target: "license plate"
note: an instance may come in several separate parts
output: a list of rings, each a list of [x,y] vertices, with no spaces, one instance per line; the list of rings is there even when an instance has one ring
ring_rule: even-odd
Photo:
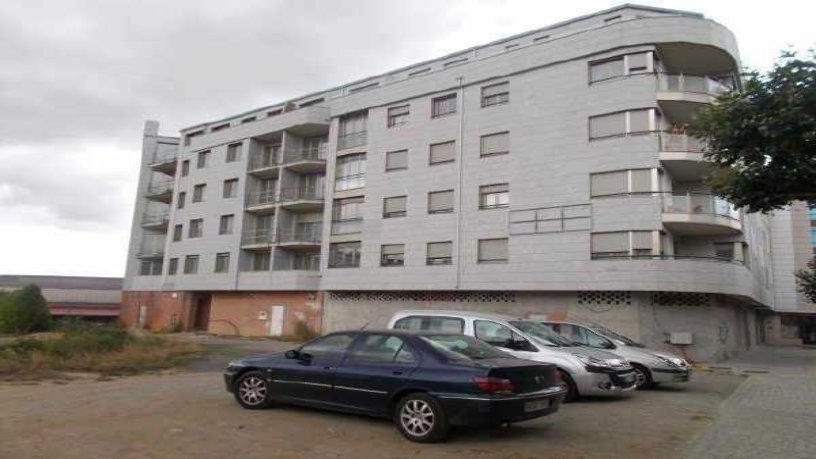
[[[524,406],[524,412],[532,412],[541,410],[546,409],[550,407],[550,400],[542,400],[538,401],[526,402]]]

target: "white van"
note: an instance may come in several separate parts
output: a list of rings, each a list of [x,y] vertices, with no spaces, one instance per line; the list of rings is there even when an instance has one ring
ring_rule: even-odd
[[[562,337],[537,321],[496,314],[462,311],[422,310],[405,310],[397,312],[390,320],[388,326],[392,329],[421,330],[456,333],[472,336],[499,348],[517,357],[556,365],[569,390],[565,400],[572,400],[581,395],[615,395],[625,393],[635,389],[635,372],[627,360],[612,353],[578,345]]]

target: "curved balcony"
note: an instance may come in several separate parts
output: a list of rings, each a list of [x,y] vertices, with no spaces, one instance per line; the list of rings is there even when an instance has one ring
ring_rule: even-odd
[[[704,159],[705,144],[703,140],[684,134],[676,134],[662,131],[659,135],[660,143],[660,160],[665,170],[667,170],[674,180],[688,182],[700,181],[710,170],[711,164]]]
[[[177,165],[177,153],[174,151],[166,151],[164,152],[157,152],[150,163],[149,166],[153,171],[160,172],[170,176],[175,176]]]
[[[709,104],[714,102],[717,96],[732,89],[734,85],[733,77],[727,76],[723,77],[660,73],[657,77],[657,99],[665,115],[676,123],[685,123],[690,121],[694,113],[698,109],[700,104]]]
[[[664,226],[676,235],[706,235],[710,236],[739,234],[743,231],[739,211],[735,209],[733,205],[721,198],[710,194],[687,192],[661,193],[662,201],[662,218]]]

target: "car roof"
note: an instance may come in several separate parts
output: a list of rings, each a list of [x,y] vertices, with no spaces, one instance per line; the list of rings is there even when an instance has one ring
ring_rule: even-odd
[[[510,321],[511,320],[528,320],[524,318],[516,316],[494,313],[469,311],[463,310],[402,310],[397,312],[392,316],[392,320],[410,316],[438,316],[462,318],[473,319],[486,319]]]
[[[421,330],[388,329],[371,329],[355,330],[341,330],[329,333],[327,335],[350,333],[362,335],[369,335],[382,334],[403,336],[449,335],[460,336],[462,333],[444,332]]]
[[[556,320],[539,320],[537,321],[545,323],[562,324],[566,324],[582,326],[589,328],[594,328],[598,327],[598,325],[587,322],[576,321]]]

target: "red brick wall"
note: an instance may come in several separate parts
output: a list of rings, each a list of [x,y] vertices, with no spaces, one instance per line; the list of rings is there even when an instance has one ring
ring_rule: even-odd
[[[208,332],[216,334],[239,334],[245,336],[269,336],[270,306],[279,305],[284,306],[283,336],[290,336],[294,334],[298,320],[303,320],[314,332],[319,332],[321,327],[322,309],[322,295],[318,292],[213,292],[212,299]],[[265,313],[266,319],[259,319],[261,313]]]
[[[151,291],[123,291],[120,321],[128,327],[136,327],[140,306],[146,306],[146,312],[145,327],[152,330],[159,330],[169,328],[176,321],[180,322],[184,330],[192,330],[194,307],[194,294],[187,292]]]

